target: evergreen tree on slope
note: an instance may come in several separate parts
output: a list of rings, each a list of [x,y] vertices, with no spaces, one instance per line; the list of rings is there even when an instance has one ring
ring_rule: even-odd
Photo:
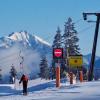
[[[64,42],[65,56],[67,56],[67,53],[68,53],[68,55],[77,55],[80,54],[79,50],[80,50],[79,45],[77,44],[79,40],[79,38],[77,36],[78,35],[78,32],[76,31],[74,26],[75,24],[73,23],[71,18],[68,18],[68,21],[67,22],[65,22],[65,30],[64,30],[64,34],[63,34],[63,42]],[[68,52],[67,51],[68,51]]]
[[[62,35],[61,37],[61,31],[59,27],[58,26],[56,33],[56,35],[55,35],[52,47],[55,48],[61,48],[62,44],[61,46]]]
[[[52,47],[55,48],[62,48],[62,40],[61,31],[59,27],[58,27],[55,35]],[[59,60],[60,66],[61,70],[60,68],[61,72],[61,78],[63,75],[63,73],[65,69],[64,60],[65,59],[61,59]],[[52,62],[52,69],[56,70],[55,69],[56,66],[55,65],[56,61],[57,63],[56,59],[53,59]],[[55,72],[54,70],[52,74],[54,75],[55,78]]]
[[[43,78],[48,79],[49,77],[49,70],[47,60],[45,56],[42,56],[40,64],[40,77]]]
[[[52,48],[60,48],[62,47],[62,42],[61,44],[62,39],[60,27],[58,25],[56,33],[54,37],[54,42],[53,40]],[[55,63],[57,62],[56,59],[52,59],[52,68],[51,69],[55,70]],[[53,70],[52,73],[54,76],[55,78],[55,72]],[[52,49],[52,50],[53,50],[54,49]]]
[[[10,70],[10,83],[15,83],[15,79],[17,75],[17,72],[14,66],[13,67],[13,63]]]

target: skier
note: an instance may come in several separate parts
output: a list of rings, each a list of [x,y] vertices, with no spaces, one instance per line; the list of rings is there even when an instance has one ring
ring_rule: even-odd
[[[19,82],[19,85],[22,81],[23,83],[23,95],[27,95],[27,90],[28,78],[27,76],[23,74]]]

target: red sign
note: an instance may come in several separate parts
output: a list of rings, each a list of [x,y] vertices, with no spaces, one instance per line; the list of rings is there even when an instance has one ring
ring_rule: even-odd
[[[62,50],[60,49],[56,49],[54,50],[54,54],[56,57],[60,57],[62,54]]]
[[[54,48],[53,51],[53,57],[56,58],[62,58],[63,56],[63,49],[61,48]]]

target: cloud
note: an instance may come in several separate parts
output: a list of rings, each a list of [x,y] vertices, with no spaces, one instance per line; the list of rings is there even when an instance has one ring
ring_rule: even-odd
[[[23,47],[23,46],[19,44],[15,44],[13,47],[5,49],[0,49],[0,54],[1,52],[0,59],[0,67],[2,70],[1,72],[2,76],[6,76],[5,75],[9,76],[9,74],[11,67],[12,63],[14,65],[16,70],[17,70],[18,74],[20,73],[24,73],[30,75],[28,74],[37,75],[35,74],[39,73],[40,69],[39,71],[40,56],[40,54],[35,50],[29,48]],[[22,62],[22,58],[21,57],[25,58],[24,59],[23,64],[19,64]]]

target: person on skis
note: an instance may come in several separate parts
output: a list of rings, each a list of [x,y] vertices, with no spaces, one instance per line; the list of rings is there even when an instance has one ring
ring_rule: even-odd
[[[27,95],[27,90],[28,78],[27,76],[23,74],[19,82],[19,85],[22,81],[23,83],[23,95]]]

